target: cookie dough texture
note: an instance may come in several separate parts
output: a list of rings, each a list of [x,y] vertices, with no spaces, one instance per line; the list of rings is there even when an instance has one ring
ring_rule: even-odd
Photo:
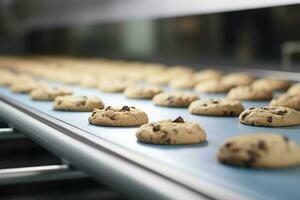
[[[198,99],[198,97],[196,94],[183,92],[165,92],[158,94],[153,97],[153,101],[155,105],[161,106],[172,107],[187,107],[191,104],[190,103]]]
[[[240,87],[233,88],[230,90],[227,96],[227,97],[231,99],[242,100],[268,100],[272,99],[273,95],[271,90],[260,89],[250,86],[238,86]]]
[[[60,96],[56,97],[54,101],[53,108],[54,110],[67,111],[77,111],[86,112],[93,111],[94,108],[101,109],[105,108],[104,107],[104,105],[100,98],[95,97],[79,96],[71,95],[67,95],[69,96]]]
[[[298,94],[284,94],[280,96],[273,99],[270,103],[271,106],[281,106],[291,108],[296,110],[300,110],[300,93]]]
[[[218,154],[218,160],[225,164],[241,166],[249,167],[266,168],[280,168],[292,166],[300,164],[300,149],[298,145],[293,141],[289,140],[286,136],[268,133],[259,133],[255,134],[245,134],[234,137],[227,140],[220,148]]]
[[[225,84],[220,80],[207,80],[209,81],[204,81],[199,83],[194,87],[195,91],[202,93],[225,93],[229,91],[233,86],[231,85]]]
[[[188,109],[190,113],[198,115],[202,115],[221,116],[237,116],[242,112],[244,111],[244,108],[240,102],[241,101],[236,100],[224,99],[209,99],[205,100],[199,100],[192,102]]]
[[[124,94],[127,98],[136,99],[152,99],[155,95],[160,93],[163,92],[163,89],[157,86],[151,86],[137,85],[133,85],[135,86],[131,86],[125,89]]]
[[[185,121],[180,117],[173,121],[169,120],[165,120],[157,122],[149,123],[141,126],[136,133],[136,138],[137,136],[138,141],[146,143],[157,144],[191,144],[198,143],[202,142],[206,140],[206,134],[204,130],[197,123]]]
[[[300,112],[296,111],[296,110],[285,107],[277,106],[264,106],[266,107],[254,108],[250,108],[241,113],[239,117],[240,122],[243,124],[255,126],[279,127],[298,125],[300,124]]]
[[[259,89],[269,90],[273,91],[280,90],[285,90],[291,86],[289,85],[291,85],[289,81],[276,79],[269,77],[265,77],[267,78],[264,78],[257,80],[252,83],[252,86]]]
[[[112,126],[121,127],[138,126],[144,124],[148,122],[148,117],[146,113],[141,110],[137,109],[134,107],[125,106],[121,107],[113,107],[109,106],[104,109],[100,110],[101,109],[94,109],[94,110],[92,114],[89,118],[88,120],[90,124],[102,126]]]
[[[50,101],[54,100],[55,98],[59,96],[72,95],[73,93],[70,89],[62,87],[56,87],[52,88],[46,87],[40,87],[42,88],[37,88],[31,91],[30,93],[31,97],[33,100]]]
[[[291,86],[287,91],[288,94],[300,94],[300,82],[298,83],[297,83]]]

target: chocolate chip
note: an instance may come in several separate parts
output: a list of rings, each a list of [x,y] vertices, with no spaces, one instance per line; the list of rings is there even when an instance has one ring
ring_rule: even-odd
[[[214,104],[218,104],[220,102],[216,100],[213,100],[212,103]]]
[[[111,109],[111,106],[109,106],[105,108],[105,112],[106,111]]]
[[[248,114],[249,116],[249,113],[246,113],[241,116],[242,120],[244,120],[245,119]]]
[[[180,123],[184,123],[184,121],[182,117],[181,116],[177,117],[174,121],[173,119],[173,122]]]
[[[286,111],[279,111],[275,113],[278,115],[283,115],[283,116],[288,112]]]
[[[255,162],[259,156],[260,155],[256,154],[258,153],[252,150],[248,150],[247,153],[249,155],[249,159],[248,159],[243,163],[247,166],[252,166],[253,162],[254,164]]]
[[[91,116],[94,116],[96,113],[97,112],[93,112]]]
[[[229,114],[230,116],[234,116],[235,114],[235,112],[234,111],[230,111]]]
[[[207,107],[206,106],[208,105],[206,103],[201,106]]]
[[[160,125],[156,125],[151,129],[155,132],[160,131]]]
[[[289,138],[285,136],[283,136],[284,141],[287,142],[289,141]]]
[[[233,143],[229,142],[228,141],[225,145],[226,148],[230,148],[231,147]]]
[[[257,145],[258,148],[263,150],[267,150],[267,147],[265,142],[261,140],[260,140]]]
[[[61,105],[62,101],[58,101],[58,103],[56,104]]]
[[[131,106],[129,106],[131,107],[129,108],[136,109],[135,107]]]
[[[121,110],[122,111],[130,111],[130,108],[127,106],[123,106]]]
[[[268,123],[272,123],[272,117],[268,117],[267,120]]]
[[[256,108],[253,107],[249,107],[251,108],[248,108],[248,110],[252,110]]]

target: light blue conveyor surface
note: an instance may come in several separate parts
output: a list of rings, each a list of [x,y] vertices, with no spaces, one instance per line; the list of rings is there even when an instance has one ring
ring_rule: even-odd
[[[143,110],[148,114],[150,121],[156,121],[166,119],[173,119],[181,115],[185,120],[198,122],[206,131],[208,136],[208,142],[195,145],[188,145],[168,146],[143,144],[136,141],[135,133],[138,128],[123,128],[103,127],[90,125],[87,120],[91,113],[70,112],[52,111],[52,102],[32,101],[29,95],[23,94],[13,94],[8,89],[0,88],[0,94],[23,103],[40,111],[78,127],[96,136],[103,138],[130,150],[158,160],[166,164],[184,171],[198,178],[224,187],[237,192],[254,199],[277,200],[295,200],[300,199],[300,167],[295,167],[277,170],[243,168],[226,166],[217,162],[216,155],[218,148],[225,139],[238,134],[264,132],[283,134],[296,141],[300,144],[300,126],[287,127],[283,128],[269,128],[248,126],[240,124],[237,117],[218,117],[198,116],[189,114],[186,108],[167,108],[154,106],[152,102],[148,100],[128,100],[121,94],[114,94],[102,93],[95,89],[89,89],[77,87],[73,87],[75,94],[82,95],[91,95],[101,97],[106,105],[123,105],[134,106]],[[267,102],[242,102],[245,108],[249,107],[267,105]],[[201,95],[201,98],[215,97],[218,95]],[[222,95],[217,96],[222,98]]]

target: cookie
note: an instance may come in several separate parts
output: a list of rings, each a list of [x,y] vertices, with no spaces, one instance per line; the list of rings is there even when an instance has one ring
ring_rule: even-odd
[[[187,107],[191,104],[190,103],[198,99],[198,97],[196,94],[183,92],[164,92],[154,96],[153,99],[152,99],[155,105],[169,107]]]
[[[272,91],[269,90],[259,89],[256,88],[251,86],[240,86],[238,87],[232,88],[229,92],[227,96],[229,99],[244,100],[268,100],[272,99],[273,95],[272,96]]]
[[[265,77],[267,78],[264,78],[257,80],[252,83],[252,86],[259,89],[269,90],[273,91],[278,90],[285,90],[289,88],[291,84],[290,83],[290,82],[285,80],[281,80],[269,77]]]
[[[259,133],[255,134],[247,134],[236,136],[227,140],[220,148],[217,156],[219,161],[224,164],[240,166],[248,167],[263,168],[280,168],[292,166],[300,164],[300,148],[295,142],[290,140],[285,136],[275,134],[267,133]]]
[[[222,75],[222,72],[218,71],[219,70],[209,69],[204,69],[206,70],[202,70],[195,73],[193,75],[194,80],[198,83],[201,82],[211,80],[216,80],[221,79]]]
[[[243,124],[255,126],[279,127],[298,125],[300,124],[300,112],[296,111],[296,110],[285,107],[277,106],[264,106],[266,107],[254,108],[250,108],[241,113],[239,117],[240,122]]]
[[[95,97],[80,96],[72,95],[68,95],[66,96],[60,96],[56,97],[54,101],[53,108],[54,110],[67,111],[74,111],[89,112],[93,111],[94,108],[101,109],[105,108],[103,103],[99,98]]]
[[[137,126],[148,123],[148,117],[146,113],[134,107],[125,106],[121,107],[113,107],[109,106],[104,109],[100,110],[101,109],[94,109],[93,113],[92,114],[89,118],[88,120],[90,124],[102,126],[118,126],[122,127]]]
[[[113,93],[121,93],[128,87],[129,87],[134,84],[134,81],[132,80],[127,79],[123,78],[117,78],[115,79],[105,79],[101,80],[98,86],[99,88],[102,92]]]
[[[240,72],[236,73],[231,73],[222,77],[222,84],[229,85],[233,87],[240,86],[250,85],[255,79],[251,74]]]
[[[286,94],[280,95],[280,96],[273,99],[270,103],[271,106],[282,106],[290,108],[297,110],[300,110],[300,93],[298,94]]]
[[[202,93],[227,93],[233,86],[225,84],[224,84],[219,80],[207,80],[209,81],[204,81],[197,84],[194,88],[195,91]]]
[[[171,88],[178,89],[186,89],[193,88],[196,84],[197,83],[196,80],[194,80],[193,76],[180,76],[182,77],[178,77],[170,81],[169,85]]]
[[[200,127],[198,123],[184,121],[181,117],[179,117],[173,121],[167,120],[156,122],[150,123],[143,125],[137,130],[136,134],[137,140],[144,143],[157,144],[167,144],[165,145],[174,144],[191,144],[198,143],[206,141],[206,134],[204,130]]]
[[[219,99],[209,99],[207,100],[197,100],[191,103],[188,109],[190,113],[198,115],[202,115],[221,116],[238,116],[242,111],[243,113],[244,109],[242,105],[239,100]]]
[[[287,91],[288,94],[300,94],[300,82],[298,83],[297,83],[291,86]]]
[[[55,98],[59,96],[72,95],[73,93],[72,91],[66,88],[60,87],[48,88],[50,87],[40,87],[35,89],[30,92],[31,97],[33,100],[50,101],[54,100]]]
[[[96,77],[92,76],[85,76],[80,80],[80,84],[82,87],[91,88],[97,88],[98,86],[98,81]]]
[[[19,81],[15,83],[14,82],[11,86],[10,84],[10,90],[15,93],[29,93],[33,90],[40,87],[46,87],[48,86],[44,83],[32,81]]]
[[[160,93],[163,92],[163,89],[157,86],[152,86],[138,85],[134,85],[125,89],[124,94],[127,98],[136,99],[152,99],[155,95]]]

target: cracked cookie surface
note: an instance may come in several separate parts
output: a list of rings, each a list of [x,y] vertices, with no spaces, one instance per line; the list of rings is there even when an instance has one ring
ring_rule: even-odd
[[[143,125],[137,130],[136,135],[138,141],[146,143],[157,144],[167,144],[165,145],[174,144],[189,144],[198,143],[206,141],[206,134],[204,130],[200,127],[198,123],[184,121],[181,117],[176,118],[178,119],[172,120],[166,120],[155,122],[150,123]]]
[[[278,168],[291,166],[295,165],[300,164],[300,150],[298,145],[294,142],[290,140],[285,136],[275,134],[267,133],[259,133],[255,134],[245,134],[233,137],[227,140],[220,148],[217,156],[219,161],[225,164],[241,166],[250,167],[273,168]]]
[[[134,107],[125,106],[121,107],[115,107],[109,106],[104,109],[94,109],[93,113],[91,115],[88,120],[90,124],[102,126],[125,126],[123,127],[130,126],[138,126],[144,124],[148,122],[148,117],[146,113]]]
[[[266,107],[254,108],[249,108],[241,113],[239,117],[240,122],[243,124],[255,126],[279,127],[298,125],[300,124],[300,112],[296,111],[296,110],[285,107],[277,106],[264,106]]]

